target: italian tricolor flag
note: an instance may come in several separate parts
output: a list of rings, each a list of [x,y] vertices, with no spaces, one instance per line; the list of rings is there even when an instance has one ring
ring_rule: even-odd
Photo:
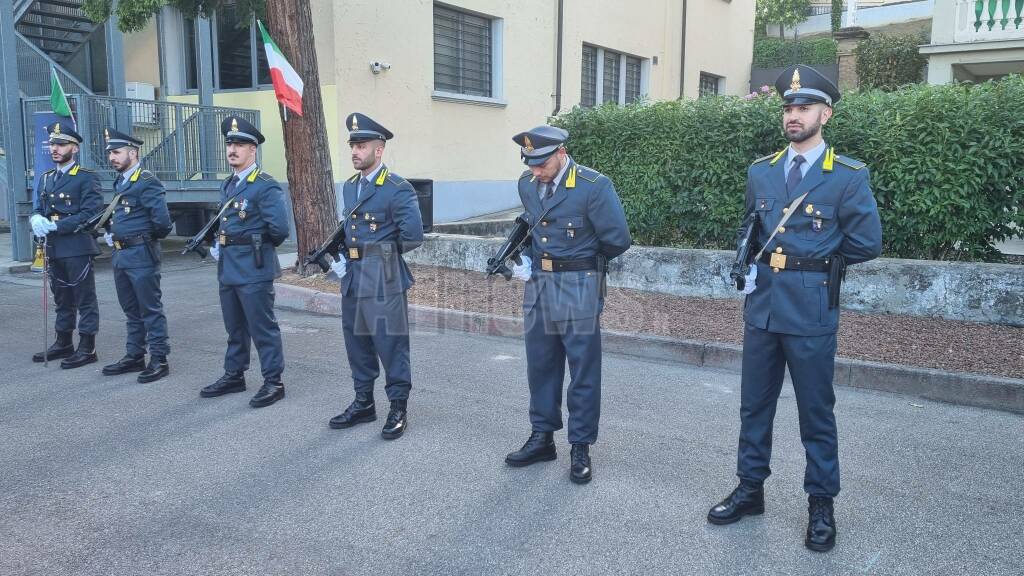
[[[261,33],[267,58],[272,81],[277,99],[280,103],[297,114],[302,116],[302,98],[304,83],[292,66],[288,62],[279,48],[272,39],[261,21],[256,20]]]

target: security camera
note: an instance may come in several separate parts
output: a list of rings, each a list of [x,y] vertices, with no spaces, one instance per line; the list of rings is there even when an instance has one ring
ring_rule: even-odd
[[[379,74],[383,71],[388,71],[391,67],[389,63],[377,61],[374,61],[370,63],[371,72],[372,71],[374,75]]]

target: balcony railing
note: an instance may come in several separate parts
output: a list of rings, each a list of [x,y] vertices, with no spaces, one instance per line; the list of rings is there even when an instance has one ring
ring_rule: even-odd
[[[954,38],[956,42],[973,42],[1024,39],[1024,0],[956,0],[956,30]]]
[[[144,167],[151,171],[166,184],[182,189],[209,187],[208,181],[224,178],[231,171],[226,161],[220,130],[221,121],[228,116],[239,116],[259,126],[259,111],[216,107],[204,107],[192,104],[104,97],[71,93],[69,100],[74,113],[79,133],[84,141],[80,149],[80,160],[86,167],[97,170],[103,180],[114,180],[115,172],[108,165],[103,131],[107,126],[130,127],[133,135],[144,142],[141,148],[141,160]],[[22,99],[26,137],[27,163],[29,170],[33,170],[35,146],[42,145],[42,135],[33,130],[35,113],[48,113],[50,109],[49,97]]]

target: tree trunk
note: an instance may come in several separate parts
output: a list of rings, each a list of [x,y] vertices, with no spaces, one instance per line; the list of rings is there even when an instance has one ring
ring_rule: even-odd
[[[288,182],[295,223],[298,248],[297,272],[305,276],[320,270],[316,265],[303,266],[304,256],[317,247],[331,234],[337,225],[336,202],[326,124],[323,111],[310,5],[308,0],[266,1],[268,31],[283,53],[303,81],[302,117],[289,110],[286,119],[282,118]]]

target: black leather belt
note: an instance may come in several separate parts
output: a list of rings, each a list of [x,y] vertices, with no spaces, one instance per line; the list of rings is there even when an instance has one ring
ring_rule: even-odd
[[[358,260],[368,256],[385,256],[395,254],[397,251],[395,243],[387,242],[385,243],[379,243],[348,247],[345,253],[348,260]]]
[[[823,272],[827,272],[829,269],[831,258],[813,258],[788,255],[774,252],[762,254],[760,261],[776,270],[789,270]]]
[[[253,245],[253,235],[231,236],[219,233],[217,243],[222,246],[237,245]],[[262,234],[261,237],[263,242],[270,243],[270,237],[266,234]]]
[[[148,235],[138,235],[129,237],[121,238],[119,237],[114,240],[114,248],[118,250],[139,245],[144,245],[153,240],[152,237]]]
[[[572,260],[559,260],[548,258],[543,258],[540,260],[541,264],[541,270],[549,272],[577,271],[590,270],[597,270],[597,259],[593,257],[587,258]]]

